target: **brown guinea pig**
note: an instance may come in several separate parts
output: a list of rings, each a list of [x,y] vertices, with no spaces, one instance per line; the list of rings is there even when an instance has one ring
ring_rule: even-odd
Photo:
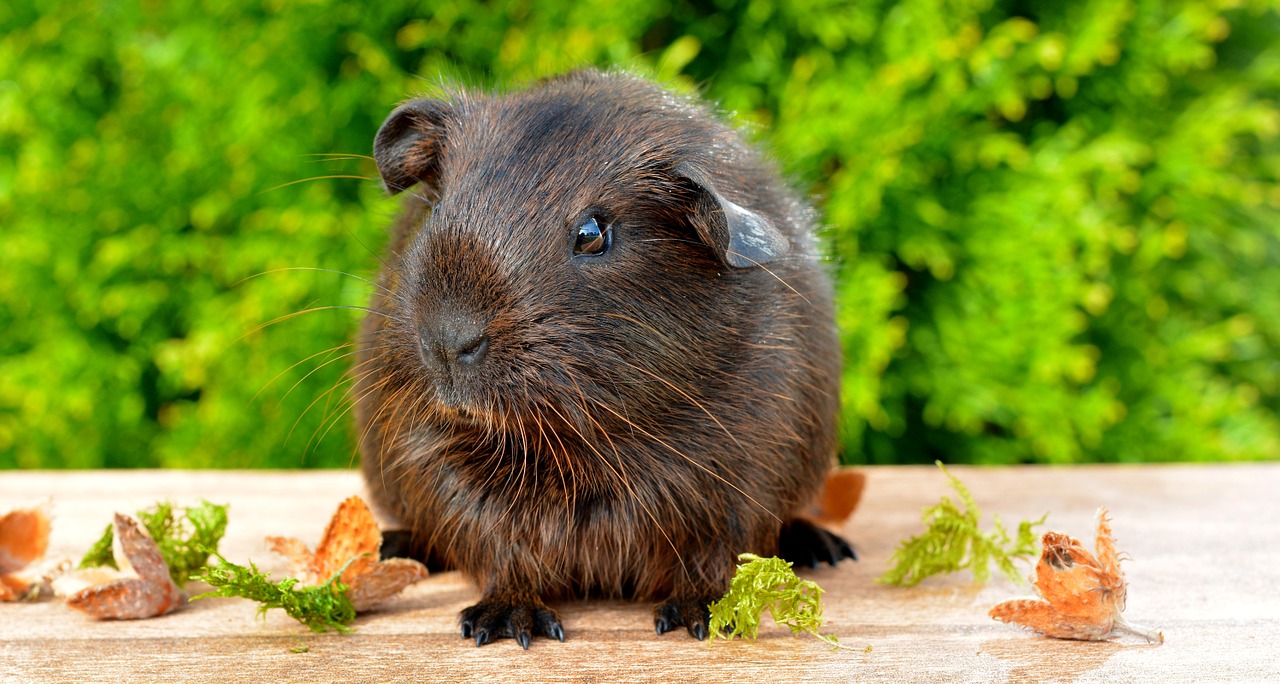
[[[702,106],[634,76],[581,70],[503,97],[466,91],[407,102],[392,113],[376,136],[373,155],[391,194],[417,186],[394,233],[359,345],[356,398],[364,472],[377,507],[401,523],[416,555],[474,577],[484,597],[461,613],[462,634],[479,644],[510,636],[527,649],[532,635],[565,638],[557,614],[544,602],[568,597],[611,596],[654,601],[658,633],[683,625],[698,639],[707,634],[708,605],[727,591],[738,553],[777,554],[810,566],[854,555],[843,539],[797,517],[820,489],[835,453],[840,351],[833,319],[831,286],[815,253],[811,209],[781,184],[772,168]]]

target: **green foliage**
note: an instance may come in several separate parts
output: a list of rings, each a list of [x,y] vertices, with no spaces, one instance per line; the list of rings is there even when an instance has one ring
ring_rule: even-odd
[[[270,608],[282,608],[289,616],[306,625],[314,632],[324,632],[330,629],[343,633],[353,631],[348,626],[357,616],[348,594],[348,587],[339,580],[344,567],[320,586],[297,586],[299,579],[289,578],[273,582],[267,574],[260,572],[252,562],[246,567],[231,563],[218,554],[219,564],[207,566],[202,574],[195,577],[213,587],[213,591],[194,596],[191,600],[219,597],[236,597],[245,598],[259,603],[259,617],[263,616]]]
[[[1014,563],[1014,559],[1034,557],[1037,553],[1037,538],[1032,528],[1043,524],[1047,514],[1037,521],[1021,521],[1015,538],[1011,538],[999,518],[995,516],[994,533],[982,533],[980,526],[980,513],[970,493],[960,480],[949,472],[940,461],[937,466],[946,474],[964,506],[963,511],[946,496],[939,503],[925,509],[922,518],[926,525],[926,532],[902,542],[889,561],[895,565],[876,581],[903,586],[914,586],[927,577],[970,569],[976,582],[985,584],[990,574],[989,564],[993,561],[999,570],[1015,584],[1023,581]]]
[[[210,554],[216,552],[218,545],[225,533],[228,505],[218,505],[203,501],[199,507],[177,508],[170,502],[161,502],[150,508],[138,512],[138,518],[155,542],[175,584],[181,587],[206,566]],[[113,530],[109,525],[80,562],[78,568],[103,566],[118,567],[113,556]]]
[[[368,153],[376,127],[396,102],[442,79],[502,87],[581,65],[626,65],[719,103],[780,159],[786,172],[819,199],[837,285],[844,352],[845,459],[850,462],[1039,462],[1254,459],[1280,456],[1280,287],[1280,208],[1280,13],[1274,0],[1088,0],[1053,3],[971,0],[848,3],[668,0],[381,2],[162,3],[10,0],[0,5],[0,373],[0,467],[347,467],[356,457],[347,399],[350,344],[397,202],[383,197]]]
[[[791,568],[793,564],[776,557],[764,558],[746,552],[739,555],[740,563],[726,595],[710,605],[709,642],[719,637],[756,639],[762,613],[767,609],[777,624],[788,626],[793,634],[808,633],[839,648],[838,639],[833,635],[823,635],[819,631],[825,622],[822,613],[821,597],[823,590],[813,581],[800,579]]]

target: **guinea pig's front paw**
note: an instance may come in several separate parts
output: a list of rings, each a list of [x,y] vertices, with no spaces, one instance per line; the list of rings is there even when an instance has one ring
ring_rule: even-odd
[[[812,522],[798,518],[789,521],[783,525],[779,538],[779,556],[799,567],[815,568],[823,562],[835,566],[844,558],[857,559],[855,552],[847,541],[840,536]]]
[[[504,600],[496,598],[484,600],[463,610],[459,616],[463,638],[474,638],[478,647],[499,638],[511,637],[523,648],[527,650],[533,636],[539,635],[557,639],[562,642],[566,639],[557,613],[536,600]]]
[[[684,598],[672,598],[654,608],[654,612],[656,632],[660,635],[672,630],[681,625],[685,625],[690,635],[700,640],[705,640],[708,634],[709,605],[721,597],[714,596],[707,598],[696,599]]]

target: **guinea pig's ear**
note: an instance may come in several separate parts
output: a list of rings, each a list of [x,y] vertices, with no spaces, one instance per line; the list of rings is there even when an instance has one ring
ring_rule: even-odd
[[[392,112],[376,134],[374,145],[374,158],[386,190],[394,195],[419,183],[434,186],[438,176],[438,162],[442,149],[446,126],[453,113],[450,104],[435,100],[419,99],[405,103]]]
[[[789,241],[767,217],[734,203],[719,193],[707,175],[688,164],[678,164],[675,169],[676,174],[692,183],[698,194],[692,222],[702,241],[712,247],[722,262],[734,268],[748,268],[768,263],[786,255],[789,250]]]

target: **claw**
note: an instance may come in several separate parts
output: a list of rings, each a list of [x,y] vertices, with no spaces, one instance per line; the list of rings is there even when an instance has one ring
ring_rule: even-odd
[[[840,550],[842,557],[846,557],[855,561],[858,560],[857,556],[853,548],[847,541],[840,539]]]
[[[708,635],[708,624],[710,617],[708,607],[717,597],[706,597],[698,599],[680,598],[673,598],[657,606],[654,611],[656,632],[660,635],[670,631],[681,625],[685,626],[691,636],[700,640],[705,640]]]
[[[527,599],[514,601],[498,599],[485,600],[462,611],[459,619],[463,638],[473,637],[477,646],[485,645],[503,637],[510,637],[525,650],[529,648],[535,636],[546,636],[564,642],[564,633],[557,614],[535,598],[531,604]]]

